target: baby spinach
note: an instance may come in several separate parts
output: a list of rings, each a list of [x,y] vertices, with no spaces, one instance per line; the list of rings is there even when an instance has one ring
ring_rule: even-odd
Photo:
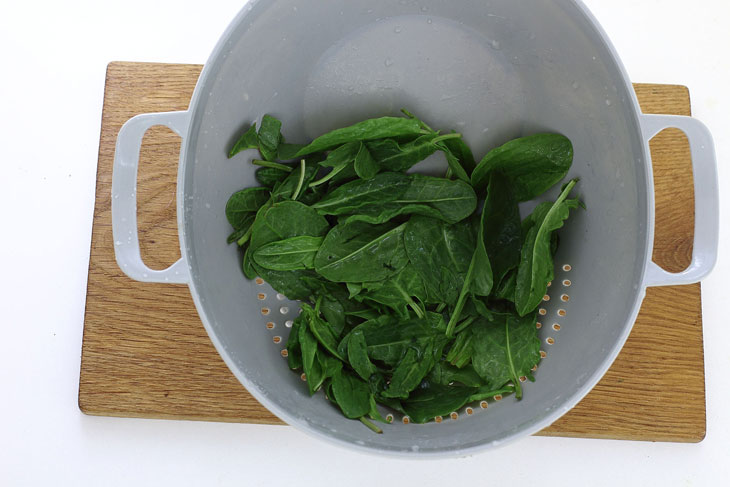
[[[256,123],[253,123],[241,136],[236,142],[230,150],[228,154],[228,158],[231,158],[242,151],[250,149],[257,149],[259,146],[259,142],[256,127]]]
[[[358,141],[366,141],[391,137],[415,135],[423,133],[421,126],[417,121],[411,119],[399,117],[381,117],[362,121],[350,126],[334,130],[316,138],[309,144],[302,148],[295,156],[299,157],[330,149],[349,142]]]
[[[384,223],[398,216],[409,214],[416,214],[440,219],[448,223],[455,223],[466,218],[475,211],[477,203],[477,198],[471,186],[461,181],[456,181],[417,174],[408,175],[410,181],[404,193],[392,201],[380,201],[362,206],[356,209],[352,210],[353,214],[347,218],[344,222],[361,221],[372,223]]]
[[[257,187],[244,189],[235,193],[229,198],[225,208],[226,218],[233,228],[237,230],[245,227],[244,222],[251,216],[257,212],[262,205],[268,201],[270,197],[270,193],[267,188]]]
[[[312,206],[322,215],[339,215],[353,212],[362,207],[371,204],[376,204],[393,200],[401,196],[406,190],[411,182],[406,174],[391,172],[383,172],[368,180],[360,179],[339,186]]]
[[[563,226],[564,222],[568,217],[570,210],[578,207],[580,202],[576,199],[566,199],[578,180],[572,180],[564,188],[557,200],[553,204],[547,203],[539,205],[527,219],[527,231],[521,252],[521,256],[515,284],[515,303],[518,313],[523,316],[529,313],[539,305],[547,289],[547,284],[553,279],[553,260],[551,248],[552,233]]]
[[[537,197],[565,177],[572,163],[573,157],[573,147],[569,139],[559,134],[538,134],[512,140],[490,151],[479,163],[472,173],[471,178],[472,185],[476,188],[483,188],[488,182],[489,174],[494,171],[501,171],[509,180],[516,198],[520,201],[527,201]]]
[[[337,405],[345,417],[356,419],[375,432],[383,431],[370,420],[385,422],[377,404],[408,415],[416,424],[447,415],[468,403],[514,392],[521,399],[523,379],[534,380],[531,371],[540,359],[535,312],[553,275],[553,259],[558,243],[557,231],[580,201],[568,198],[575,181],[566,184],[556,202],[541,203],[521,222],[518,203],[533,198],[565,176],[572,162],[572,145],[562,135],[542,134],[515,140],[489,152],[477,165],[470,149],[458,133],[440,133],[404,109],[405,117],[378,117],[324,134],[308,144],[286,144],[279,120],[269,115],[247,128],[228,153],[230,157],[243,150],[258,148],[262,158],[252,160],[260,187],[243,189],[230,196],[224,213],[232,229],[227,242],[238,244],[244,276],[259,277],[285,297],[301,301],[301,312],[293,322],[286,345],[288,368],[304,372],[309,394],[323,390],[327,399]],[[406,172],[413,166],[439,150],[449,164],[444,178]]]
[[[322,276],[330,281],[347,282],[378,281],[394,275],[406,265],[408,260],[403,243],[403,232],[406,225],[372,225],[359,222],[337,225],[327,234],[314,260],[315,270]]]
[[[472,327],[473,338],[472,345],[472,363],[476,372],[484,379],[490,388],[502,388],[507,382],[511,381],[516,390],[516,397],[521,399],[522,391],[520,377],[533,378],[531,370],[540,360],[539,348],[540,342],[537,336],[536,321],[536,312],[526,316],[520,317],[513,314],[499,314],[493,322],[481,321]]]
[[[312,269],[314,266],[314,258],[324,238],[303,235],[273,242],[263,245],[256,249],[253,255],[254,262],[260,266],[272,270],[285,271],[303,269]]]
[[[460,222],[452,225],[430,218],[418,216],[413,216],[406,225],[403,237],[408,258],[422,279],[430,297],[434,297],[440,302],[454,305],[458,299],[461,290],[474,252],[475,241],[471,226],[468,222]]]
[[[267,114],[262,117],[261,124],[258,133],[259,149],[263,159],[269,161],[274,161],[278,154],[278,148],[282,141],[282,136],[280,131],[281,127],[281,122],[277,119]]]

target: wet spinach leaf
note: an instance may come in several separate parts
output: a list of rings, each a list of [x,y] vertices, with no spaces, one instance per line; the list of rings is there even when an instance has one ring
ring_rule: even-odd
[[[324,238],[304,235],[273,242],[263,245],[257,248],[253,255],[254,262],[260,266],[268,269],[280,271],[287,271],[303,269],[310,269],[314,268],[314,258]]]
[[[474,170],[471,176],[472,185],[476,188],[484,188],[487,184],[490,173],[494,171],[501,171],[509,181],[517,201],[527,201],[537,197],[565,177],[572,164],[573,156],[573,149],[571,141],[563,135],[549,133],[533,135],[512,140],[499,147],[491,150],[480,162]]]

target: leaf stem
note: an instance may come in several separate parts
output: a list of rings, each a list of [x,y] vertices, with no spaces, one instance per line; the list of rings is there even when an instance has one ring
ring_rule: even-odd
[[[417,120],[421,126],[423,128],[429,131],[430,132],[435,132],[433,129],[424,122],[416,117],[415,115],[406,109],[405,108],[401,108],[401,112],[409,118]]]
[[[306,164],[305,159],[301,159],[300,168],[300,174],[296,189],[295,190],[292,195],[292,200],[296,200],[300,193],[302,189],[303,184],[305,175]]]
[[[455,328],[454,333],[455,335],[459,333],[465,329],[470,325],[477,319],[473,316],[468,318],[463,321]]]
[[[253,225],[251,225],[247,231],[242,235],[240,239],[238,239],[236,243],[239,247],[244,245],[249,239],[251,235]]]
[[[348,166],[349,162],[348,163],[344,163],[337,166],[333,167],[331,171],[321,178],[320,179],[309,184],[309,188],[314,187],[324,183],[328,181]]]
[[[431,140],[431,143],[436,144],[444,140],[453,139],[462,137],[462,133],[448,133],[450,134],[446,134],[438,136]]]
[[[423,311],[420,307],[404,289],[396,282],[394,282],[394,285],[406,302],[413,310],[416,314],[418,318],[424,318],[425,315]]]
[[[276,169],[287,172],[291,172],[292,168],[287,165],[275,162],[258,159],[254,159],[251,163],[254,165]]]
[[[380,428],[376,425],[368,420],[367,420],[364,416],[359,418],[359,419],[363,424],[376,433],[381,434],[383,433],[382,429]]]
[[[522,398],[522,390],[519,377],[518,378],[515,370],[511,351],[509,335],[509,324],[510,320],[508,318],[505,322],[505,333],[506,339],[505,343],[507,354],[508,362],[512,376],[515,388],[515,396],[518,400]]]

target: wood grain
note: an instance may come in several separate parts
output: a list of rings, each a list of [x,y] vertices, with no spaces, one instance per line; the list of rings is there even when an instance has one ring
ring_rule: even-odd
[[[125,120],[138,113],[186,109],[201,66],[112,62],[108,67],[102,121],[78,404],[85,414],[279,424],[283,423],[251,397],[225,366],[207,337],[186,287],[134,282],[119,271],[114,258],[110,216],[111,172],[116,134]],[[698,442],[705,436],[705,402],[700,285],[649,289],[631,336],[611,369],[587,397],[540,435],[667,441]],[[138,188],[139,239],[144,261],[153,268],[164,268],[179,258],[174,195],[180,140],[170,130],[157,127],[147,132],[141,153]],[[652,141],[657,202],[654,260],[673,272],[688,265],[692,250],[693,216],[692,175],[687,140],[677,131],[664,131]],[[682,86],[634,85],[644,112],[689,115],[689,92]]]

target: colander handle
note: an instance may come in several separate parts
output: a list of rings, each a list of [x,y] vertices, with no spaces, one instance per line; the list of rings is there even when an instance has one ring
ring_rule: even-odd
[[[658,286],[691,284],[699,281],[711,271],[717,260],[719,232],[719,198],[715,150],[712,137],[706,126],[698,120],[691,117],[667,115],[643,115],[641,119],[641,128],[646,143],[661,131],[667,128],[678,128],[685,133],[689,141],[693,170],[695,209],[694,243],[691,263],[685,270],[677,273],[668,272],[652,261],[649,262],[645,279],[646,286]]]
[[[136,191],[140,149],[143,137],[148,129],[158,125],[166,126],[181,136],[185,135],[190,119],[188,111],[175,112],[151,113],[138,115],[130,119],[122,126],[117,137],[112,179],[112,226],[116,261],[122,271],[132,279],[145,282],[172,283],[188,283],[189,279],[188,265],[183,257],[165,270],[153,270],[146,266],[141,258],[137,225],[137,208]]]

